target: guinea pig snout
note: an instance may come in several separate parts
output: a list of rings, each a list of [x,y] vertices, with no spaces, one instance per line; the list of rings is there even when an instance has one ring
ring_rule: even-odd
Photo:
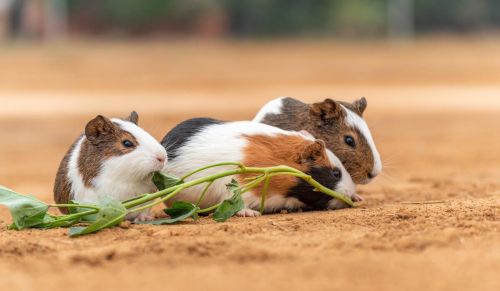
[[[166,157],[162,155],[158,155],[157,157],[156,155],[156,159],[159,163],[164,164],[166,159]]]
[[[164,168],[167,162],[167,156],[165,155],[156,155],[156,157],[155,157],[158,167],[160,170]]]

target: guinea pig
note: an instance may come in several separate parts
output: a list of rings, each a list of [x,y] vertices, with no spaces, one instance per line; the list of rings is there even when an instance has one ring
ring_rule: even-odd
[[[287,131],[267,125],[249,121],[227,122],[206,118],[196,118],[182,122],[172,129],[160,143],[169,151],[170,159],[164,170],[169,175],[181,176],[200,167],[225,161],[239,162],[248,167],[266,167],[282,165],[288,165],[309,174],[322,185],[351,197],[355,200],[359,197],[355,193],[355,186],[346,170],[332,152],[326,149],[323,141],[314,139],[309,134]],[[283,209],[294,210],[299,208],[322,209],[334,209],[346,207],[345,203],[319,192],[314,191],[313,187],[297,177],[286,175],[277,175],[270,180],[264,213],[272,213]],[[234,178],[242,185],[248,175],[229,176],[215,181],[209,188],[200,204],[202,208],[209,207],[230,197],[225,185]],[[259,216],[261,185],[243,194],[245,208],[237,214],[241,216]],[[205,185],[198,185],[180,193],[172,199],[196,203]],[[228,170],[234,169],[236,166],[224,166],[208,169],[192,176],[188,180],[194,179]]]
[[[88,122],[85,128],[85,132],[74,142],[60,164],[55,181],[54,192],[54,200],[59,204],[67,204],[71,199],[78,202],[95,204],[108,197],[121,201],[129,199],[141,194],[154,192],[156,188],[152,182],[152,173],[162,170],[167,160],[167,153],[157,140],[138,126],[138,115],[134,110],[127,119],[109,119],[100,115]],[[153,219],[147,210],[141,212],[129,214],[126,218],[130,220],[144,221]],[[60,212],[67,213],[67,208],[60,207]]]
[[[327,148],[337,155],[351,176],[354,182],[358,184],[367,184],[382,171],[382,163],[370,131],[362,116],[367,106],[367,100],[363,97],[351,103],[326,99],[322,102],[307,104],[290,97],[282,97],[273,100],[264,105],[252,121],[279,127],[285,130],[306,130],[316,137],[325,141]]]

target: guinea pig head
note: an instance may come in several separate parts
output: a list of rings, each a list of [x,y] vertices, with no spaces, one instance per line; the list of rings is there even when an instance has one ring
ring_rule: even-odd
[[[355,194],[355,185],[349,174],[338,159],[326,148],[325,143],[321,140],[314,140],[304,146],[300,153],[298,162],[303,166],[304,171],[321,184],[328,188],[351,197]],[[333,199],[331,197],[316,191],[305,181],[300,180],[296,186],[289,192],[289,196],[295,197],[305,204],[315,209],[320,209],[337,208],[339,207],[331,207]],[[335,201],[334,205],[338,205]]]
[[[91,120],[86,126],[85,131],[85,136],[88,142],[82,143],[82,153],[81,157],[85,157],[85,165],[81,165],[80,169],[96,169],[101,174],[105,174],[106,178],[129,182],[147,180],[153,172],[162,170],[167,160],[167,154],[165,149],[149,134],[138,126],[138,114],[134,111],[125,119],[109,119],[100,115]]]
[[[382,171],[382,167],[380,157],[368,127],[362,116],[367,106],[367,102],[364,97],[351,103],[342,102],[338,102],[331,99],[326,99],[322,102],[311,104],[309,110],[309,115],[311,127],[306,129],[314,136],[323,139],[326,143],[327,147],[335,153],[352,177],[354,182],[364,184],[369,182]]]

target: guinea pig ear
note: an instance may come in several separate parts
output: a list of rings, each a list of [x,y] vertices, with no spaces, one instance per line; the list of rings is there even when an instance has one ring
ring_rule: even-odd
[[[138,125],[139,117],[137,112],[136,111],[132,111],[130,114],[125,120],[129,121],[137,125]]]
[[[325,150],[325,144],[323,140],[317,139],[314,142],[310,143],[304,147],[300,155],[300,162],[298,163],[303,163],[309,161],[315,161],[320,158],[323,154]]]
[[[85,131],[85,135],[88,140],[92,142],[97,142],[101,136],[109,134],[113,134],[115,130],[115,128],[112,122],[107,118],[101,115],[98,115],[98,116],[91,120],[86,126]]]
[[[337,119],[343,115],[343,110],[340,103],[328,98],[321,102],[310,105],[310,114],[315,117],[318,118],[323,122],[329,121]]]
[[[354,107],[361,117],[367,106],[367,101],[365,97],[361,97],[360,99],[356,100],[352,103]]]

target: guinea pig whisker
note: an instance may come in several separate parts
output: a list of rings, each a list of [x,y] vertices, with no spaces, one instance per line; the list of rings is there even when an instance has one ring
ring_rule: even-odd
[[[395,179],[391,174],[386,172],[382,172],[380,176],[381,178],[389,180],[393,180]]]

